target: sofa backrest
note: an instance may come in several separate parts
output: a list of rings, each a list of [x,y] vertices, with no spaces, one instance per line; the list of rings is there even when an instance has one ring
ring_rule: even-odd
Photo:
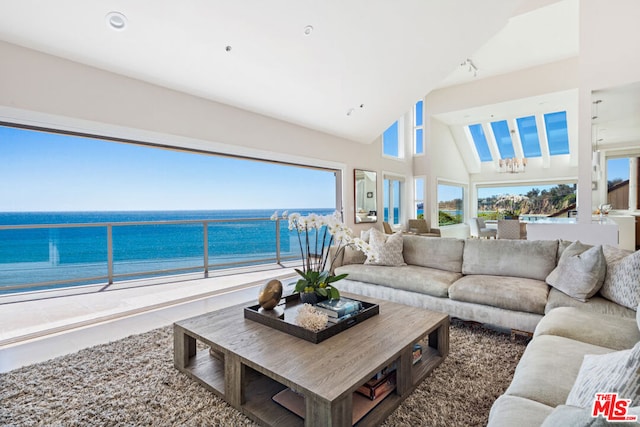
[[[412,265],[434,268],[447,271],[460,273],[462,270],[462,260],[465,241],[461,239],[451,238],[428,237],[404,234],[403,237],[403,256],[405,263]]]
[[[543,241],[484,239],[467,239],[464,250],[462,273],[466,275],[475,274],[518,277],[544,280],[556,266],[557,262],[558,241]]]

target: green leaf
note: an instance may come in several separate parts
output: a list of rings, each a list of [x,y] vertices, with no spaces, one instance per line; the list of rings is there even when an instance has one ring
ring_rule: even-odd
[[[339,274],[341,275],[333,276],[329,277],[326,282],[327,283],[332,283],[343,279],[347,277],[349,275],[347,274]]]
[[[320,295],[325,297],[328,296],[327,288],[317,288],[316,291],[316,293]],[[329,290],[331,289],[333,288],[329,288]]]
[[[329,276],[329,272],[328,271],[324,271],[318,275],[319,283],[327,283],[326,281]]]
[[[308,282],[304,279],[299,279],[296,284],[295,288],[296,292],[302,292],[306,286]]]
[[[330,299],[340,299],[340,292],[335,287],[331,287],[330,289],[329,287],[330,293]]]

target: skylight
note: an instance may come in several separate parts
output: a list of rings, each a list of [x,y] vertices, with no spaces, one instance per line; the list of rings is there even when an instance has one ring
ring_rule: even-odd
[[[541,157],[541,152],[538,135],[538,132],[536,124],[535,116],[529,116],[516,119],[516,121],[522,145],[524,156],[528,158]]]
[[[567,129],[566,114],[565,110],[560,112],[545,114],[544,119],[549,147],[550,155],[569,154],[568,131]]]
[[[473,125],[469,125],[469,129],[481,162],[487,162],[492,161],[492,156],[481,124],[477,124]]]
[[[476,151],[481,162],[488,162],[519,157],[532,158],[543,156],[543,152],[547,152],[546,147],[541,146],[542,141],[546,141],[548,145],[548,155],[552,156],[569,154],[568,127],[567,129],[566,111],[543,114],[544,129],[539,129],[537,116],[533,115],[515,118],[515,129],[511,129],[509,125],[510,121],[504,120],[468,125],[469,134],[474,144]],[[494,138],[489,138],[485,134],[488,125]],[[540,137],[539,131],[546,131],[546,138]]]
[[[492,122],[491,121],[491,125],[500,154],[501,158],[504,159],[514,158],[515,154],[513,146],[510,132],[509,127],[505,119],[504,121]]]

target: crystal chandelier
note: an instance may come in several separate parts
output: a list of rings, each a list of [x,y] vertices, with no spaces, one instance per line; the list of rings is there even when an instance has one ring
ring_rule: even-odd
[[[506,159],[500,159],[498,162],[498,173],[520,173],[524,172],[527,164],[527,158],[508,158]]]

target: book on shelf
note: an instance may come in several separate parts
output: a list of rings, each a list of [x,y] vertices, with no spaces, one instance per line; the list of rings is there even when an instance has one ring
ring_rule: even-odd
[[[422,358],[422,347],[421,343],[415,343],[413,347],[412,358],[412,363],[415,364],[419,362]]]
[[[394,370],[383,377],[378,379],[373,379],[362,385],[357,390],[357,392],[367,397],[371,400],[374,400],[387,395],[396,388],[396,371]]]
[[[343,321],[348,319],[356,317],[359,312],[360,311],[356,311],[356,312],[349,313],[344,315],[345,316],[337,317],[333,317],[329,316],[328,318],[328,322],[332,324],[335,324]]]
[[[362,308],[362,302],[344,297],[339,298],[341,299],[336,299],[320,301],[316,305],[316,309],[326,314],[330,317],[338,318],[349,314],[359,312]]]
[[[304,420],[306,416],[305,397],[289,388],[286,388],[273,396],[272,400]],[[394,390],[389,389],[383,392],[381,391],[376,399],[370,399],[355,391],[352,396],[352,424],[355,424],[374,408],[387,396]]]

